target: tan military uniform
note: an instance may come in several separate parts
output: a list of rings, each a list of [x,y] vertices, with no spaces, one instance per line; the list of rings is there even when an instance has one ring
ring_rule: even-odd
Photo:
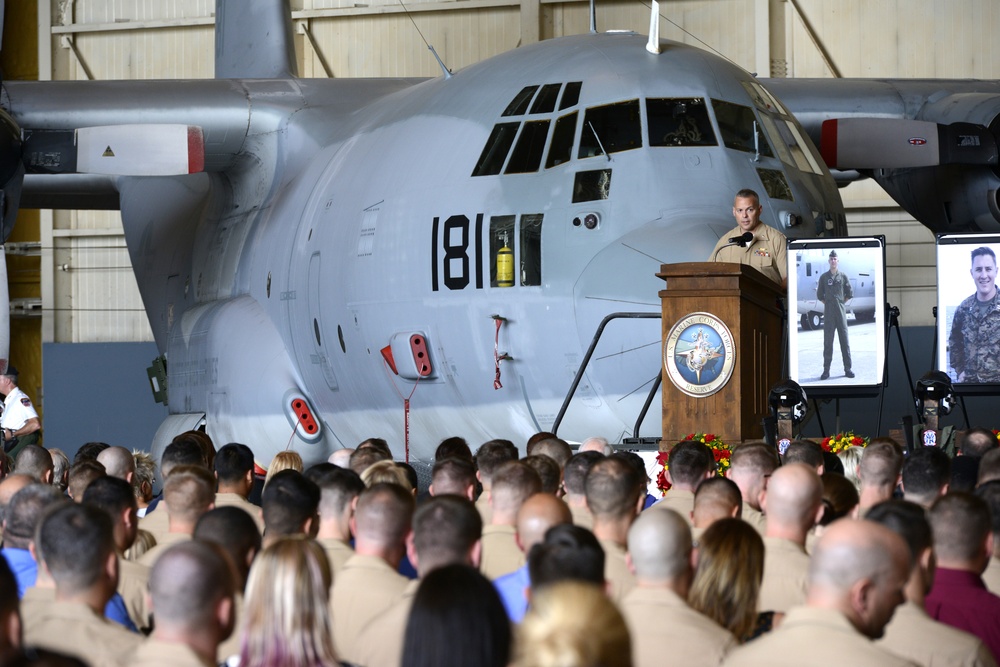
[[[408,584],[401,597],[390,609],[374,620],[362,633],[358,643],[358,663],[370,667],[399,667],[402,662],[406,627],[413,600],[420,582],[415,580]]]
[[[858,667],[912,667],[916,664],[887,652],[856,630],[844,616],[832,610],[806,607],[798,607],[791,610],[775,630],[730,652],[723,663],[727,667],[828,667],[835,665]]]
[[[766,528],[766,519],[764,515],[761,511],[755,509],[745,502],[743,502],[741,516],[742,520],[748,523],[757,530],[757,531],[763,538]]]
[[[184,533],[171,533],[167,532],[162,539],[158,538],[156,546],[151,549],[141,556],[138,562],[139,564],[151,569],[161,554],[172,545],[191,540],[191,535]]]
[[[338,574],[346,563],[354,554],[354,550],[346,543],[341,540],[333,538],[324,538],[316,541],[323,547],[333,573],[335,581]]]
[[[31,624],[24,626],[24,645],[65,653],[83,660],[91,665],[102,667],[131,664],[130,659],[143,640],[141,635],[129,631],[109,621],[82,603],[63,601],[55,601],[44,609],[44,613]]]
[[[671,590],[664,588],[646,588],[641,586],[632,589],[622,600],[620,607],[632,637],[632,651],[634,667],[660,667],[664,665],[683,665],[687,667],[713,666],[721,664],[724,657],[736,644],[736,639],[730,632],[707,617],[690,608],[684,600]]]
[[[761,222],[753,231],[755,239],[746,248],[735,245],[727,245],[729,238],[744,235],[743,229],[737,226],[719,239],[709,258],[715,261],[745,264],[753,267],[775,282],[780,284],[787,276],[786,239],[781,232]]]
[[[165,502],[161,500],[154,511],[142,517],[139,522],[139,528],[152,534],[159,544],[162,537],[169,533],[169,519]]]
[[[150,614],[147,604],[147,599],[149,572],[148,566],[119,557],[118,561],[119,569],[119,577],[117,591],[121,596],[131,619],[135,626],[141,630],[151,627],[149,618]]]
[[[759,611],[770,611],[785,612],[793,607],[804,604],[806,600],[810,559],[802,547],[789,540],[771,537],[764,537],[765,552],[764,571],[758,606]]]
[[[133,660],[129,663],[129,667],[214,667],[214,663],[203,661],[188,645],[154,639],[148,639],[138,649]]]
[[[24,596],[20,601],[20,611],[22,627],[27,627],[35,623],[38,619],[43,618],[47,612],[48,607],[56,603],[55,597],[56,593],[55,588],[33,586],[26,589]]]
[[[694,493],[683,489],[671,488],[664,497],[653,506],[653,508],[670,509],[674,511],[678,514],[692,527],[692,520],[691,515],[694,504]]]
[[[475,503],[476,508],[480,514],[484,526],[490,526],[492,519],[492,508],[489,503],[488,493],[484,490]]]
[[[635,586],[635,578],[627,566],[625,558],[626,552],[625,548],[610,540],[599,540],[605,554],[605,577],[610,586],[609,596],[615,602],[620,604],[624,598]]]
[[[340,659],[349,662],[358,663],[358,640],[363,630],[375,619],[391,607],[402,595],[409,581],[393,569],[382,559],[375,556],[355,554],[346,563],[334,583],[331,598],[331,611],[335,648]]]
[[[481,555],[480,570],[488,579],[493,580],[520,568],[525,562],[525,556],[516,543],[514,526],[504,525],[489,525],[483,527],[481,542]]]
[[[1000,559],[996,555],[990,559],[986,571],[982,574],[982,578],[990,592],[1000,596]]]
[[[996,663],[990,651],[980,639],[970,634],[934,620],[928,615],[923,607],[908,601],[896,608],[893,618],[886,628],[883,638],[875,642],[881,647],[897,655],[927,666],[982,667],[994,667]]]
[[[235,493],[216,493],[215,500],[215,507],[233,506],[244,510],[251,516],[257,525],[259,532],[263,535],[264,529],[264,525],[261,507],[251,503],[241,496]]]
[[[569,507],[574,525],[585,528],[592,531],[593,527],[593,517],[588,508],[570,505]]]

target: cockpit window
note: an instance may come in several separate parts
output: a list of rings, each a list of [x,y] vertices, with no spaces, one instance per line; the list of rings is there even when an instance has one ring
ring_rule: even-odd
[[[578,104],[582,83],[583,82],[568,82],[565,88],[559,106],[559,110],[561,111]]]
[[[530,113],[535,114],[551,113],[555,108],[555,103],[562,84],[548,84],[543,87],[532,105]]]
[[[507,174],[536,172],[539,168],[550,124],[549,120],[531,121],[525,123],[522,130],[505,172]]]
[[[551,168],[567,162],[571,159],[572,149],[575,135],[575,131],[578,115],[577,111],[559,118],[556,122],[545,168]]]
[[[783,172],[776,169],[767,169],[758,167],[757,171],[769,199],[794,201],[794,197]]]
[[[472,176],[494,175],[499,174],[516,135],[520,123],[514,122],[512,123],[500,123],[495,125],[473,172]]]
[[[524,87],[513,99],[502,114],[503,116],[524,115],[527,110],[529,103],[539,87],[538,85]]]
[[[640,148],[642,144],[639,104],[638,100],[631,100],[604,106],[588,108],[585,115],[578,157],[585,158]]]
[[[768,157],[774,156],[770,146],[759,124],[753,110],[749,107],[719,100],[712,100],[721,135],[726,147],[744,152],[755,153]]]
[[[717,141],[709,119],[704,98],[671,98],[669,99],[650,99],[646,100],[649,138],[649,146],[716,146]]]
[[[741,83],[754,103],[759,109],[777,113],[781,115],[788,115],[787,111],[773,95],[757,82],[751,82],[745,81]]]

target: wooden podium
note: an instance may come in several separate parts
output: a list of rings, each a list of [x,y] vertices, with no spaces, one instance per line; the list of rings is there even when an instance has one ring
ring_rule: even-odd
[[[769,411],[767,400],[770,390],[782,377],[782,321],[779,300],[786,295],[781,287],[750,266],[732,263],[695,262],[662,265],[658,276],[666,281],[666,288],[659,293],[662,306],[663,436],[660,449],[668,449],[692,432],[714,433],[730,444],[763,437],[762,419]]]

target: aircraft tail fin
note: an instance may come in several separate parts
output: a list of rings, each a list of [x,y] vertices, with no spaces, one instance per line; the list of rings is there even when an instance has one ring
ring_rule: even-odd
[[[289,78],[298,76],[293,38],[293,30],[289,0],[216,0],[215,55],[215,79],[252,78]]]

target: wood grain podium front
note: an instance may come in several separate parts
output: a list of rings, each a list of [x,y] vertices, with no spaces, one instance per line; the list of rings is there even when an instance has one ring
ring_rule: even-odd
[[[782,317],[779,300],[786,295],[782,288],[752,267],[733,263],[695,262],[662,265],[658,276],[667,282],[660,294],[662,309],[663,437],[660,450],[666,450],[692,432],[714,433],[730,444],[763,437],[762,419],[769,410],[767,403],[769,391],[781,378]]]

